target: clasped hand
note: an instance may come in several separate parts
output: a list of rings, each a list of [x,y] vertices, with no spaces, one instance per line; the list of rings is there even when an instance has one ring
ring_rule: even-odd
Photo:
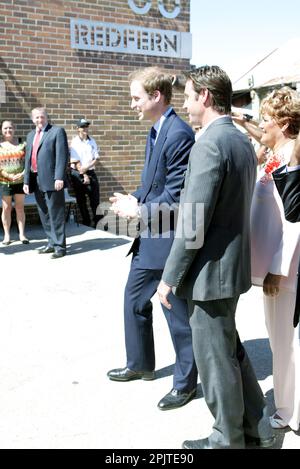
[[[138,202],[136,198],[130,194],[125,195],[120,193],[114,193],[112,197],[108,198],[112,205],[110,209],[117,215],[123,218],[132,219],[138,217]]]

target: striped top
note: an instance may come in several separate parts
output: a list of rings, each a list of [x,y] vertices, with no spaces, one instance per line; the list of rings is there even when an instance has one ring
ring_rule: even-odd
[[[15,145],[8,142],[2,142],[0,145],[0,184],[20,184],[21,180],[20,179],[13,181],[7,178],[7,176],[12,176],[19,173],[22,173],[24,169],[25,157],[25,143]]]

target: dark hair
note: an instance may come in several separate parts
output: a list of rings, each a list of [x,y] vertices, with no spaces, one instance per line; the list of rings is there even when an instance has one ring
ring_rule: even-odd
[[[206,89],[209,91],[211,97],[213,109],[223,114],[227,114],[231,112],[232,92],[232,83],[226,72],[219,67],[214,65],[210,66],[206,65],[183,73],[187,79],[190,79],[193,83],[194,90],[199,94],[201,90]]]
[[[146,67],[146,68],[134,71],[129,74],[129,82],[131,83],[135,80],[140,81],[148,95],[152,96],[157,89],[164,97],[166,104],[170,104],[172,96],[172,82],[174,78],[171,74],[158,67],[154,66],[155,67]]]
[[[10,119],[3,119],[0,123],[0,127],[2,130],[2,127],[4,123],[4,122],[8,122],[11,123],[13,128],[15,128],[15,126],[12,120]]]

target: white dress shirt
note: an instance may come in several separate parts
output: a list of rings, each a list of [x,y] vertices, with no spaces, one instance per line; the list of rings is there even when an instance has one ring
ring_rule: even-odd
[[[95,161],[100,158],[99,150],[95,141],[92,137],[89,137],[85,140],[81,139],[78,135],[72,139],[70,150],[70,159],[71,163],[80,162],[81,166],[85,167],[90,164],[93,160]],[[95,164],[88,169],[93,170],[95,169]]]

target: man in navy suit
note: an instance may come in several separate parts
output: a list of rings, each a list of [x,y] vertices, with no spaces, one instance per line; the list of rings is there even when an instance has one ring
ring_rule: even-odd
[[[38,251],[40,254],[51,253],[53,259],[62,258],[66,253],[64,184],[66,177],[66,172],[69,156],[68,144],[65,129],[48,124],[48,116],[45,108],[36,108],[32,110],[31,116],[36,128],[28,134],[26,147],[25,164],[24,184],[23,189],[25,194],[29,194],[29,192],[34,192],[37,204],[39,214],[43,228],[48,239],[48,245]]]
[[[137,112],[139,120],[148,119],[154,124],[147,137],[145,163],[142,175],[141,187],[131,195],[114,194],[111,200],[115,213],[128,219],[140,218],[140,235],[135,239],[130,251],[133,255],[130,272],[125,290],[124,308],[125,336],[127,359],[126,367],[108,371],[108,378],[118,381],[128,381],[133,379],[154,380],[155,358],[152,322],[152,298],[160,281],[165,262],[171,248],[174,236],[176,209],[191,147],[195,141],[192,129],[177,116],[170,104],[172,93],[172,77],[158,67],[149,67],[132,73],[129,77],[132,101],[131,108]],[[193,356],[191,330],[189,324],[187,304],[183,299],[173,297],[174,310],[172,314],[163,306],[176,354],[176,360],[172,390],[157,404],[160,410],[174,409],[188,403],[196,394],[197,373]]]

